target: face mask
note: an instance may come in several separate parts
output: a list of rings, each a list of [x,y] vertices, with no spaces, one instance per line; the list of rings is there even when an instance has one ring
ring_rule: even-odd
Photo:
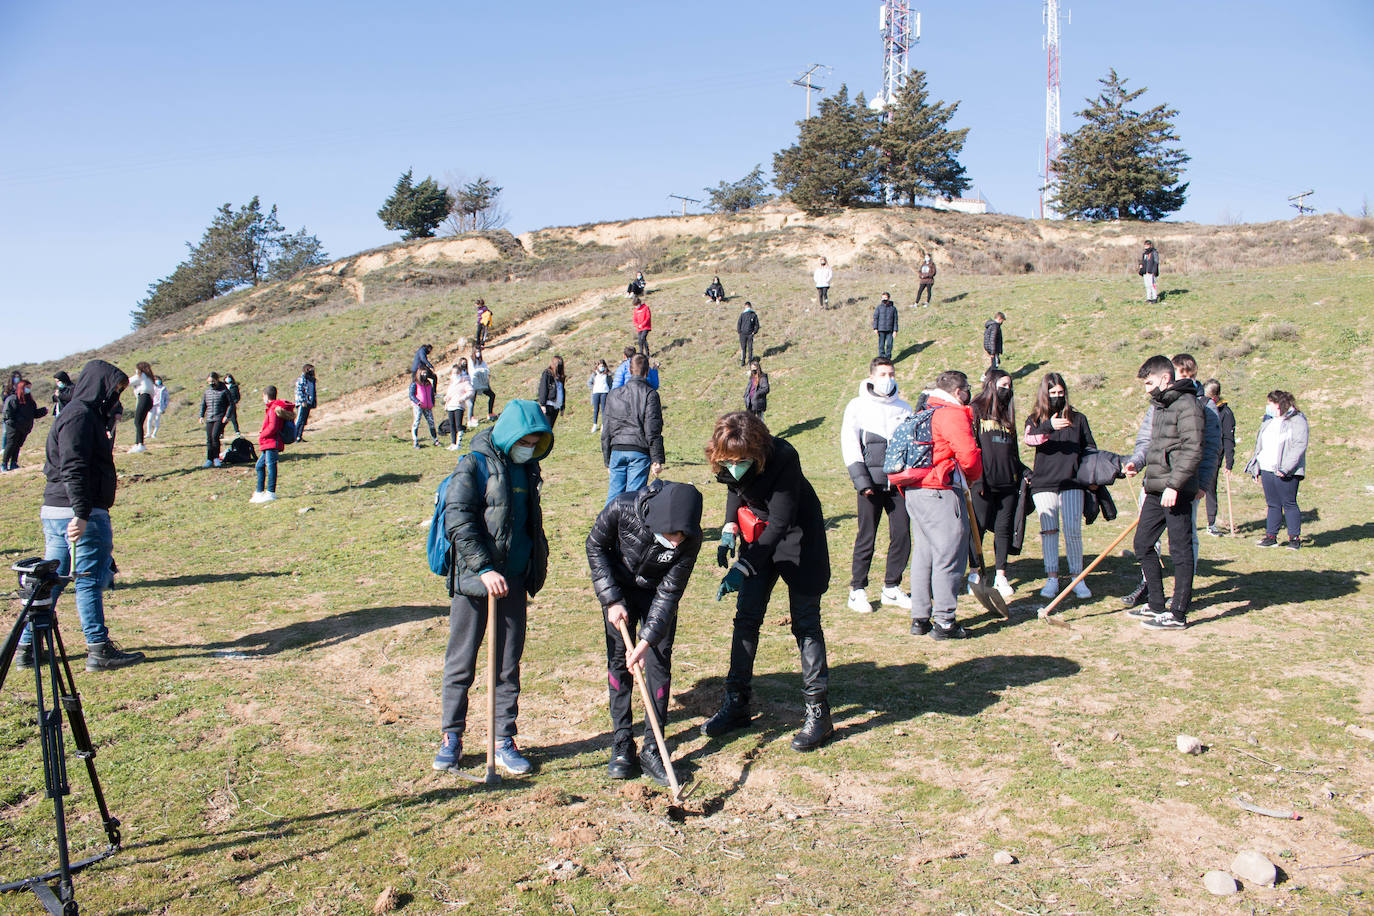
[[[535,451],[534,446],[526,446],[516,445],[510,451],[510,457],[513,462],[517,464],[524,464],[532,459]]]
[[[1065,396],[1049,397],[1049,405],[1052,411],[1056,413],[1063,411],[1067,404],[1067,399]]]
[[[1004,405],[1011,401],[1013,393],[1011,388],[1002,388],[1000,387],[996,389],[996,399],[999,405]]]
[[[724,462],[724,466],[736,481],[741,480],[744,475],[750,470],[754,463],[753,459],[747,459],[736,462]]]
[[[896,385],[895,378],[888,376],[884,376],[873,380],[871,384],[873,392],[880,397],[886,397],[891,395],[896,389]]]
[[[654,537],[657,543],[665,549],[674,549],[674,545],[670,542],[664,534],[655,533]]]
[[[1273,418],[1278,416],[1278,408],[1273,404],[1269,402],[1266,406],[1265,415],[1267,417]]]
[[[599,374],[606,374],[607,370],[605,367],[599,367],[595,370]]]

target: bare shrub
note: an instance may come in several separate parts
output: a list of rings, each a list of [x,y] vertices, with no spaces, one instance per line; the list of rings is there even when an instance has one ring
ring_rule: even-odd
[[[1216,352],[1218,360],[1238,359],[1249,355],[1256,349],[1254,344],[1247,340],[1242,339],[1218,348]]]
[[[1279,322],[1266,329],[1263,334],[1264,339],[1275,341],[1297,341],[1300,336],[1300,328],[1292,322]]]
[[[1238,325],[1230,324],[1219,329],[1217,333],[1222,340],[1231,341],[1237,339],[1240,335],[1241,329]]]
[[[1080,390],[1096,390],[1101,388],[1107,383],[1107,376],[1102,373],[1092,373],[1078,378],[1076,387]]]
[[[1110,348],[1112,352],[1119,352],[1128,348],[1131,346],[1128,340],[1123,339],[1115,342]]]
[[[1153,328],[1143,328],[1138,333],[1139,340],[1152,340],[1159,337],[1159,332]]]
[[[1194,335],[1184,341],[1182,349],[1188,352],[1204,350],[1212,343],[1205,335]]]

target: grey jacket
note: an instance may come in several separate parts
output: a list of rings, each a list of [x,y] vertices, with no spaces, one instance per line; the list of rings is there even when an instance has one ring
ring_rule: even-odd
[[[1260,471],[1258,460],[1261,436],[1266,426],[1273,422],[1280,421],[1284,424],[1283,437],[1278,465],[1278,471],[1281,476],[1303,478],[1307,474],[1305,461],[1309,435],[1309,424],[1304,414],[1294,407],[1282,418],[1265,417],[1257,431],[1254,452],[1244,471],[1250,476],[1258,476]]]

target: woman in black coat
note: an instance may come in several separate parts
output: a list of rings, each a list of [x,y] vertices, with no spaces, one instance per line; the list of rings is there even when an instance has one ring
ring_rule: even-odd
[[[788,586],[791,626],[800,654],[806,714],[805,722],[792,741],[793,749],[810,751],[824,743],[833,733],[828,697],[828,664],[819,604],[830,583],[830,568],[821,503],[803,472],[797,452],[787,441],[771,435],[763,421],[748,411],[736,411],[719,417],[705,452],[718,481],[727,487],[726,513],[717,555],[718,566],[728,567],[716,599],[738,591],[725,698],[720,710],[701,726],[707,737],[721,736],[750,722],[751,684],[761,625],[774,587],[780,577]],[[738,541],[738,559],[731,565],[728,558],[735,555]]]
[[[536,400],[547,418],[551,428],[555,425],[557,418],[566,407],[566,391],[564,365],[562,357],[555,355],[541,376]]]

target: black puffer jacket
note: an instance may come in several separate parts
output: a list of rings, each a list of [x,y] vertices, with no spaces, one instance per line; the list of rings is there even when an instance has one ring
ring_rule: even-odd
[[[873,330],[886,333],[899,331],[899,314],[895,305],[889,300],[883,300],[875,309],[872,324]]]
[[[631,451],[649,455],[652,462],[663,464],[665,460],[662,411],[658,392],[650,386],[646,379],[632,375],[626,383],[610,392],[603,410],[602,447],[604,464],[609,467],[612,450]]]
[[[233,404],[232,395],[227,386],[220,382],[207,387],[202,398],[200,413],[200,418],[208,423],[223,420],[228,414]]]
[[[488,593],[479,576],[483,569],[504,569],[512,538],[511,504],[512,500],[509,460],[491,441],[492,429],[484,429],[473,438],[471,450],[485,458],[486,488],[478,493],[482,471],[473,457],[465,456],[459,462],[446,493],[445,530],[454,547],[455,585],[457,591],[467,597],[485,599]],[[526,575],[526,591],[533,598],[546,580],[549,548],[543,525],[540,498],[542,480],[538,459],[524,463],[528,484],[528,509],[526,530],[533,543]]]
[[[597,517],[586,541],[586,549],[593,587],[604,609],[625,601],[625,591],[653,591],[653,599],[638,636],[655,646],[669,633],[701,547],[701,495],[688,484],[654,481],[646,489],[621,494],[609,503]],[[695,502],[695,511],[682,512],[683,518],[668,525],[672,531],[682,531],[688,536],[675,548],[666,548],[657,542],[646,516],[652,503],[672,498],[676,489],[684,498],[683,503]]]
[[[746,383],[744,395],[745,409],[761,414],[767,410],[768,398],[770,387],[769,379],[767,373],[760,372],[751,398],[750,389],[753,384],[752,373],[750,381]]]
[[[798,453],[786,440],[771,436],[771,447],[763,469],[752,466],[739,482],[722,468],[716,479],[727,487],[725,522],[736,522],[739,509],[744,505],[767,524],[757,541],[739,546],[739,560],[757,575],[774,566],[788,585],[804,595],[821,595],[829,588],[830,568],[821,503],[802,470]]]
[[[73,389],[72,400],[53,423],[46,441],[44,506],[71,508],[77,518],[88,519],[93,509],[109,509],[115,502],[117,479],[112,444],[106,429],[119,395],[128,382],[128,375],[104,360],[90,360],[83,369]]]
[[[985,324],[983,347],[986,353],[993,355],[1000,355],[1003,351],[1003,340],[1001,324],[995,319],[990,319]]]
[[[1204,453],[1206,425],[1202,407],[1195,395],[1195,386],[1190,379],[1180,379],[1153,398],[1154,413],[1144,475],[1143,486],[1147,493],[1160,494],[1167,488],[1176,489],[1181,499],[1191,500],[1199,488],[1198,470]]]

